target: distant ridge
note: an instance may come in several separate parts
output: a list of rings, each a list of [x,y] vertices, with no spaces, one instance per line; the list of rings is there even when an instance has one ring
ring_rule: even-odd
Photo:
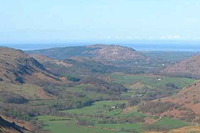
[[[145,58],[145,56],[131,48],[126,47],[118,45],[109,45],[97,44],[97,45],[79,46],[67,47],[59,48],[55,48],[39,50],[28,51],[28,53],[33,54],[38,54],[43,55],[56,59],[64,60],[65,59],[78,56],[83,57],[91,58],[95,60],[101,61],[105,61],[128,60],[136,59]]]

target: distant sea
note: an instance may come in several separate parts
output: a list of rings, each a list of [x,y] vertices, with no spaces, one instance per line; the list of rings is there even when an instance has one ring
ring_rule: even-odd
[[[125,46],[130,47],[136,50],[141,51],[198,51],[199,53],[200,49],[200,42],[135,42],[133,43],[114,43],[117,45]],[[96,44],[94,43],[56,43],[42,44],[36,43],[38,44],[0,44],[0,46],[12,47],[13,48],[24,50],[32,50],[43,49],[59,47],[79,46],[89,45]]]

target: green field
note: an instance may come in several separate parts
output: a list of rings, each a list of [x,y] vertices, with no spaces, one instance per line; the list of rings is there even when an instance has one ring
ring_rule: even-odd
[[[165,117],[163,118],[159,121],[156,123],[154,124],[166,127],[169,127],[173,129],[174,128],[178,128],[186,126],[189,126],[190,124],[186,122],[178,120],[179,119],[174,119]]]
[[[120,101],[104,101],[96,102],[91,106],[85,107],[78,109],[72,109],[64,111],[61,111],[66,113],[70,116],[68,117],[44,116],[37,117],[40,121],[44,121],[45,126],[44,126],[46,130],[50,130],[53,133],[63,133],[67,131],[67,132],[80,133],[78,132],[85,133],[110,133],[115,132],[120,133],[125,132],[123,133],[136,132],[141,132],[142,130],[142,124],[140,123],[132,123],[126,122],[124,121],[128,118],[141,117],[147,116],[146,115],[136,111],[136,110],[126,114],[122,114],[122,109],[118,108],[119,105],[127,103],[127,101],[122,100]],[[93,125],[85,125],[81,126],[76,123],[80,120],[84,120],[91,123]],[[114,109],[111,108],[115,106],[116,108]]]
[[[132,75],[120,73],[114,73],[116,74],[111,74],[110,76],[114,81],[112,82],[115,82],[126,85],[127,87],[131,87],[129,86],[138,82],[142,82],[144,85],[151,86],[153,88],[158,88],[162,87],[168,83],[172,83],[176,85],[177,87],[182,88],[190,85],[196,81],[194,79],[186,78],[170,77],[164,77],[159,76],[139,75]]]
[[[95,102],[90,106],[80,108],[72,109],[61,111],[62,113],[66,113],[67,115],[66,117],[44,116],[38,117],[38,119],[45,122],[45,129],[50,131],[53,133],[63,133],[67,132],[80,133],[78,132],[85,133],[110,133],[115,132],[120,133],[143,132],[144,130],[149,128],[155,130],[159,129],[160,130],[165,130],[177,128],[189,125],[187,122],[181,121],[176,119],[172,119],[165,117],[159,120],[157,116],[149,115],[142,113],[137,111],[137,108],[127,113],[122,113],[124,106],[128,104],[128,100],[110,100],[108,101],[101,101]],[[157,90],[154,92],[161,91],[165,92],[167,90],[174,89],[173,87],[177,87],[173,93],[174,95],[177,90],[190,85],[197,80],[186,78],[164,77],[160,76],[140,75],[131,75],[120,73],[116,73],[109,76],[113,79],[112,83],[113,82],[119,83],[124,85],[128,88],[128,92],[121,93],[121,97],[137,94],[137,90],[142,90],[144,86],[145,86],[152,90]],[[76,93],[80,93],[88,96],[93,99],[103,96],[105,98],[110,96],[106,94],[101,94],[94,91],[87,91],[84,89],[91,89],[94,87],[90,84],[83,84],[70,87],[65,91]],[[148,117],[155,120],[158,122],[146,126],[143,119]],[[140,88],[134,89],[131,85],[138,83],[139,82],[144,85]],[[87,125],[81,125],[77,124],[81,121],[87,122]],[[43,102],[50,104],[56,101],[53,100],[48,102]],[[173,85],[172,88],[169,88],[172,86],[167,86],[168,84]]]
[[[124,131],[128,130],[128,132],[142,132],[142,128],[141,130],[142,126],[142,124],[137,123],[135,124],[128,123],[126,124],[99,124],[96,126],[101,127],[107,128],[114,129],[117,131]]]
[[[44,129],[53,133],[69,133],[67,132],[72,133],[114,133],[113,131],[99,128],[92,127],[80,126],[76,124],[76,121],[69,118],[64,117],[48,116],[41,116],[37,118],[39,119],[39,120],[44,122]]]
[[[101,102],[96,102],[91,106],[86,107],[79,109],[73,109],[65,111],[64,112],[72,114],[90,115],[93,114],[93,115],[102,114],[109,116],[112,116],[120,114],[120,111],[121,113],[122,109],[117,109],[119,108],[111,110],[112,107],[118,104],[122,104],[127,102],[125,101],[99,101]]]
[[[150,124],[148,128],[152,130],[152,129],[155,130],[167,130],[179,128],[191,125],[191,124],[184,121],[182,121],[177,119],[165,117],[161,119],[155,123],[151,125]]]
[[[81,132],[82,133],[133,133],[131,132],[137,133],[141,133],[145,130],[143,129],[152,130],[168,130],[182,127],[191,125],[189,123],[176,119],[165,117],[161,118],[163,119],[154,118],[145,114],[138,112],[135,110],[125,114],[120,113],[119,109],[109,111],[107,110],[109,106],[110,107],[120,103],[125,103],[125,101],[104,101],[100,102],[96,102],[93,106],[86,107],[79,109],[74,109],[63,111],[65,112],[72,115],[69,117],[47,116],[41,116],[37,117],[38,119],[39,120],[44,122],[44,129],[53,133],[64,133],[68,132],[77,133]],[[142,122],[136,122],[134,123],[119,121],[123,119],[135,118],[136,117],[142,117],[140,118],[150,117],[156,120],[158,120],[154,123],[149,125],[147,125]],[[89,121],[93,124],[91,125],[81,125],[77,124],[79,120],[84,120]],[[107,122],[100,123],[103,117],[109,117],[113,119],[112,123],[111,124],[108,120]]]
[[[178,93],[181,88],[192,85],[197,80],[188,78],[173,77],[169,77],[153,75],[147,75],[143,74],[137,75],[133,75],[121,73],[115,73],[108,76],[111,78],[112,78],[113,81],[112,82],[120,84],[122,84],[128,88],[128,92],[122,94],[122,97],[130,97],[134,95],[140,94],[144,94],[142,95],[147,97],[145,98],[148,99],[148,97],[154,97],[156,100],[157,96],[170,96]],[[136,87],[135,84],[136,84],[139,83],[140,85]]]
[[[121,73],[115,73],[108,76],[112,78],[112,82],[124,85],[128,88],[128,92],[122,92],[118,97],[124,100],[113,100],[95,101],[94,99],[100,99],[98,98],[106,99],[113,98],[112,94],[100,93],[92,89],[96,88],[91,84],[79,84],[69,87],[64,87],[60,89],[64,95],[59,98],[50,100],[46,99],[30,99],[28,105],[36,107],[39,109],[46,108],[50,108],[61,104],[62,106],[63,101],[67,103],[66,101],[72,105],[78,104],[77,102],[89,99],[89,98],[94,100],[91,106],[74,107],[71,109],[66,110],[62,109],[59,112],[67,114],[61,117],[55,116],[40,116],[36,118],[44,123],[44,130],[50,131],[52,133],[65,133],[67,132],[74,133],[130,133],[134,132],[135,133],[142,132],[146,130],[168,130],[186,126],[190,125],[189,123],[176,119],[172,119],[165,117],[159,120],[158,116],[148,115],[138,111],[137,107],[131,111],[127,113],[123,113],[123,109],[129,104],[129,99],[132,95],[136,95],[142,92],[145,96],[152,91],[156,93],[163,92],[163,94],[170,92],[174,95],[182,88],[190,85],[197,80],[187,78],[169,77],[150,75],[140,74],[142,75],[132,75]],[[35,86],[31,86],[30,88],[25,90],[24,93],[25,93],[32,98],[36,89],[31,89]],[[148,125],[144,121],[145,118],[149,118],[153,119],[158,122]],[[75,93],[85,95],[84,97],[76,97],[70,94],[77,94]],[[137,83],[143,84],[137,87],[132,87]],[[25,84],[24,86],[15,91],[28,87]],[[86,124],[81,125],[80,122],[85,122]]]
[[[58,117],[58,118],[54,116],[41,116],[37,118],[40,120],[45,121],[44,125],[44,129],[53,133],[67,133],[65,132],[74,133],[121,133],[122,131],[128,133],[126,130],[138,132],[143,130],[141,130],[142,125],[140,124],[99,124],[95,126],[88,127],[84,126],[78,126],[74,120],[63,120],[67,118],[62,117]]]

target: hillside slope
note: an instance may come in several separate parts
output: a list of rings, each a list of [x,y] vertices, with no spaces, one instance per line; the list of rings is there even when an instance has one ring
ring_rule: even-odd
[[[144,112],[151,112],[152,114],[156,114],[162,117],[166,116],[171,117],[178,118],[194,123],[200,123],[200,116],[199,118],[200,112],[200,89],[200,83],[199,81],[188,87],[183,88],[177,95],[172,96],[149,102],[148,102],[140,107],[145,107],[140,109],[144,110],[142,111],[147,110]]]
[[[13,49],[11,48],[7,48],[1,47],[0,50],[0,81],[15,83],[27,83],[42,79],[57,80],[55,76],[53,75],[42,66],[38,61],[31,57],[27,54],[20,50]]]
[[[200,82],[196,83],[195,83],[191,86],[185,88],[179,92],[176,96],[170,97],[166,99],[164,99],[164,101],[168,101],[171,102],[176,103],[185,107],[189,109],[193,112],[198,115],[200,115],[200,99],[199,101],[200,97]]]
[[[190,77],[194,77],[199,78],[200,76],[200,55],[196,55],[198,56],[194,56],[179,63],[168,67],[165,69],[160,72],[162,73],[172,75],[185,76]]]
[[[23,133],[27,130],[25,128],[21,127],[14,123],[8,122],[8,121],[4,119],[0,116],[0,132],[5,133]]]
[[[65,78],[58,77],[53,74],[49,71],[41,64],[35,59],[22,51],[10,48],[0,47],[0,99],[0,103],[9,103],[22,104],[26,103],[31,100],[42,99],[54,99],[55,97],[44,90],[44,85],[42,84],[50,84],[48,83],[57,84],[66,84],[70,82]]]

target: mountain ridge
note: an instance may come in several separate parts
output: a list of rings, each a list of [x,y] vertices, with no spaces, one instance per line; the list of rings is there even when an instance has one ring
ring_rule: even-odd
[[[47,49],[39,50],[27,51],[28,53],[33,54],[39,54],[43,55],[56,59],[64,60],[65,59],[77,56],[86,57],[96,60],[101,61],[110,61],[125,60],[129,60],[136,59],[145,58],[145,56],[131,48],[118,45],[109,45],[97,44],[95,45],[77,46],[70,47],[56,48]]]

